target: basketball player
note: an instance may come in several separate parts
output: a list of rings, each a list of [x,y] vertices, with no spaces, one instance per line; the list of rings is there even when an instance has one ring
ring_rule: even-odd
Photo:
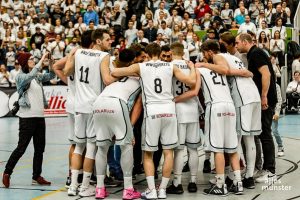
[[[63,70],[67,62],[68,57],[66,56],[55,63],[53,67],[54,71],[59,78],[66,84],[68,85],[67,99],[66,104],[66,112],[68,113],[69,131],[68,138],[71,144],[69,152],[69,175],[67,179],[66,186],[68,189],[71,183],[71,163],[72,155],[75,149],[75,145],[76,143],[74,140],[75,135],[74,134],[74,126],[75,122],[74,117],[75,112],[74,111],[75,86],[74,76],[68,76],[68,77],[64,75]],[[90,48],[90,47],[92,43],[91,36],[92,32],[93,31],[89,30],[83,33],[81,39],[81,44],[82,48],[86,49]],[[77,48],[73,48],[69,55],[74,55],[75,51],[76,52]]]
[[[198,159],[197,148],[201,145],[200,136],[200,131],[199,122],[200,110],[203,111],[201,106],[197,95],[199,91],[200,87],[198,87],[198,91],[194,92],[195,96],[184,101],[180,102],[174,101],[176,102],[177,130],[179,142],[179,146],[175,148],[174,155],[174,179],[171,185],[168,187],[166,192],[169,194],[181,194],[184,192],[182,187],[181,180],[182,172],[184,165],[184,147],[187,146],[189,158],[188,160],[190,168],[191,178],[188,187],[188,192],[197,192],[196,180],[198,169],[199,157]],[[184,74],[188,75],[190,71],[186,61],[182,59],[184,54],[184,47],[180,42],[176,42],[171,45],[171,49],[173,60],[171,63],[179,68]],[[173,94],[176,101],[176,97],[191,89],[190,87],[173,77]],[[199,73],[197,73],[199,77],[197,79],[200,83],[200,77]]]
[[[76,92],[75,95],[75,137],[76,145],[72,159],[72,175],[70,188],[68,190],[68,195],[73,196],[77,195],[77,190],[78,186],[77,179],[79,171],[81,167],[82,154],[86,146],[86,153],[83,166],[83,178],[82,185],[78,194],[82,197],[91,196],[95,195],[95,188],[89,187],[89,183],[93,169],[96,150],[96,136],[93,125],[93,111],[92,107],[95,100],[99,96],[105,85],[107,85],[117,80],[109,75],[109,68],[110,58],[108,53],[104,52],[111,48],[111,42],[109,34],[106,32],[98,29],[92,32],[92,41],[94,45],[92,49],[79,49],[75,52],[74,57],[70,56],[64,71],[65,75],[70,75],[74,74]]]
[[[151,59],[150,61],[139,64],[134,64],[127,68],[121,68],[115,69],[111,74],[116,77],[133,76],[141,76],[140,83],[142,88],[144,111],[143,131],[142,142],[142,147],[144,151],[144,167],[148,185],[148,189],[142,194],[142,199],[149,199],[166,198],[166,188],[170,177],[173,164],[173,150],[177,145],[178,139],[177,134],[177,122],[175,108],[175,103],[173,102],[172,85],[172,79],[173,75],[180,81],[191,86],[195,85],[196,80],[196,76],[193,64],[190,61],[189,66],[191,68],[189,77],[182,73],[176,66],[159,60],[161,49],[159,45],[153,42],[146,47],[146,51]],[[157,193],[155,186],[154,175],[153,152],[158,149],[158,140],[160,139],[163,149],[164,157],[162,180]]]
[[[211,45],[210,53],[213,58],[213,64],[199,63],[200,67],[204,67],[214,71],[220,74],[229,75],[227,76],[228,80],[231,90],[231,95],[233,99],[236,109],[237,117],[237,122],[236,127],[238,135],[239,144],[240,152],[242,152],[241,147],[241,143],[242,135],[246,148],[247,171],[243,182],[243,186],[250,189],[254,189],[255,187],[253,176],[255,163],[256,151],[254,139],[254,135],[259,135],[261,132],[261,124],[260,120],[256,120],[261,118],[261,113],[260,98],[258,90],[256,86],[251,77],[252,76],[247,77],[247,72],[241,60],[234,56],[227,53],[220,53],[217,42]],[[229,178],[233,179],[232,173]],[[230,192],[231,188],[230,185],[228,185]],[[253,75],[250,71],[248,75]]]
[[[239,161],[239,157],[237,153],[237,148],[238,144],[236,130],[236,114],[235,109],[228,85],[227,80],[225,75],[221,75],[207,68],[198,68],[201,75],[201,84],[203,87],[203,91],[206,105],[205,128],[205,150],[208,151],[214,152],[216,172],[216,184],[207,189],[204,189],[204,194],[227,196],[228,194],[227,186],[225,183],[224,169],[225,165],[224,153],[228,153],[230,158],[231,165],[234,171],[234,184],[235,194],[242,194],[243,190],[240,171]],[[220,46],[215,41],[209,40],[202,44],[203,55],[208,62],[213,62],[213,51]]]
[[[139,95],[140,91],[140,86],[138,78],[134,77],[125,77],[120,80],[111,84],[104,89],[93,105],[94,121],[94,126],[96,133],[98,149],[96,159],[97,176],[96,199],[102,199],[108,196],[108,193],[104,185],[104,180],[106,172],[107,158],[107,153],[112,141],[111,137],[115,136],[115,143],[121,147],[121,165],[124,176],[124,184],[123,199],[133,199],[140,198],[141,194],[133,189],[132,180],[133,154],[133,147],[132,143],[134,139],[132,126],[137,120],[140,113],[133,113],[130,119],[130,112],[133,105],[128,105],[133,103]],[[126,49],[120,52],[118,63],[122,65],[116,67],[128,67],[135,57],[135,54],[132,50]],[[140,109],[142,106],[142,101],[137,101],[139,104]]]

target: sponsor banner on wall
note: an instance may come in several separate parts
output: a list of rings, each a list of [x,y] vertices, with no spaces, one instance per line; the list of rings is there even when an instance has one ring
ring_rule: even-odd
[[[45,117],[63,116],[67,116],[66,109],[65,104],[66,106],[67,86],[44,86],[43,88],[46,99],[48,102],[48,109],[44,110]],[[9,97],[4,92],[2,98],[0,98],[1,102],[0,111],[0,117],[2,117],[9,113],[7,112],[13,108],[13,103],[18,100],[18,93],[16,92]]]

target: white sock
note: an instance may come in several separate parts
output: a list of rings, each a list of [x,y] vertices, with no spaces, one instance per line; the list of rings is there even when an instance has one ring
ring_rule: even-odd
[[[73,186],[77,186],[78,184],[78,178],[79,170],[72,169],[71,172],[71,185]]]
[[[196,180],[197,176],[191,175],[191,177],[190,182],[195,183],[196,183]]]
[[[167,186],[170,178],[162,177],[161,183],[159,187],[161,189],[166,189]]]
[[[174,186],[176,186],[177,187],[180,183],[181,185],[181,179],[182,175],[181,174],[179,175],[174,175],[174,179],[173,182]]]
[[[234,175],[234,177],[233,181],[234,185],[236,185],[238,181],[239,183],[241,180],[241,175],[240,170],[235,170],[237,171],[233,171]]]
[[[97,175],[97,187],[101,188],[105,186],[104,182],[105,178],[105,175]]]
[[[133,188],[132,179],[132,177],[124,177],[124,189],[128,189]]]
[[[90,172],[85,172],[84,170],[83,175],[82,187],[87,188],[88,187],[90,183],[89,184],[92,173]]]
[[[225,181],[225,177],[224,174],[217,174],[216,177],[216,185],[220,188],[224,185]]]
[[[148,185],[148,189],[153,190],[151,189],[155,189],[155,183],[154,176],[147,176],[146,178]]]
[[[205,160],[210,160],[211,156],[211,152],[205,152]]]

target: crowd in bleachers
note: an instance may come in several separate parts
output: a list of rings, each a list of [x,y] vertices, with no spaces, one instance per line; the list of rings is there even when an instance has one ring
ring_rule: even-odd
[[[72,49],[80,44],[80,36],[85,30],[96,29],[107,29],[113,41],[111,55],[117,55],[119,51],[135,43],[145,43],[156,42],[162,46],[178,41],[184,44],[185,50],[185,58],[196,61],[199,57],[201,41],[208,39],[218,39],[218,34],[227,30],[234,30],[238,33],[251,32],[256,35],[257,45],[276,56],[279,67],[284,65],[285,42],[287,34],[286,27],[291,27],[298,1],[292,0],[243,0],[239,1],[234,0],[137,0],[37,0],[1,0],[0,15],[0,62],[1,66],[0,77],[0,87],[14,86],[14,80],[9,76],[17,64],[17,57],[19,52],[28,51],[35,57],[36,61],[40,60],[44,51],[50,51],[55,61],[68,54]],[[201,30],[207,33],[201,39],[196,32]],[[51,84],[57,84],[59,80],[52,80]]]

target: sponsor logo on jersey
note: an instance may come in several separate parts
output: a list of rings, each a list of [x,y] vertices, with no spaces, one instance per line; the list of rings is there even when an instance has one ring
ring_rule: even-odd
[[[151,115],[151,119],[162,118],[172,117],[176,115],[174,114],[158,114],[156,115]]]
[[[97,109],[93,111],[94,114],[103,113],[113,113],[111,114],[115,113],[115,111],[111,109]]]

